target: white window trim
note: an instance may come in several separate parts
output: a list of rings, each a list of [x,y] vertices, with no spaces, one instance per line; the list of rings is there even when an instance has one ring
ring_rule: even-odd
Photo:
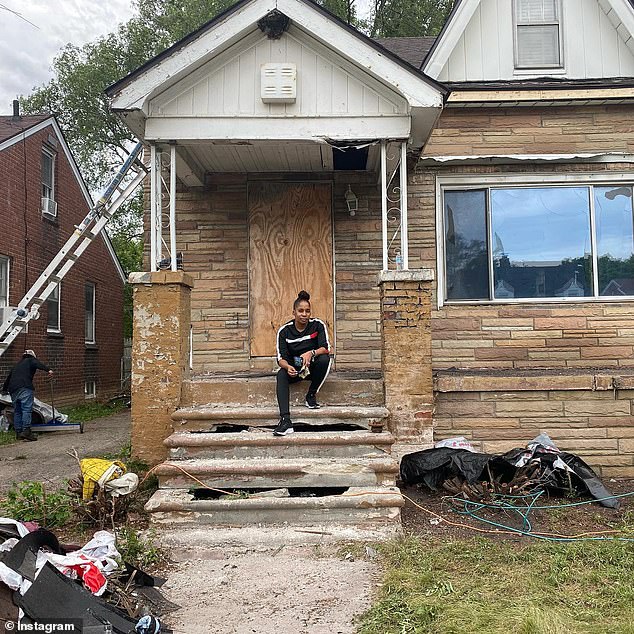
[[[444,191],[455,189],[481,189],[500,186],[530,187],[535,186],[576,186],[626,184],[634,186],[634,173],[607,174],[591,172],[584,174],[532,174],[528,173],[487,175],[458,175],[436,176],[436,261],[437,283],[437,304],[438,310],[444,306],[526,304],[561,304],[627,302],[634,300],[634,296],[576,297],[536,298],[516,298],[473,300],[445,300],[446,293],[444,203]],[[591,222],[594,226],[594,202],[591,200]],[[596,271],[596,260],[598,256],[594,247],[593,254],[593,265]],[[489,269],[493,261],[489,259]],[[487,237],[490,230],[487,225]]]
[[[96,397],[96,383],[95,379],[90,381],[85,381],[84,389],[85,399],[95,399]],[[92,384],[93,388],[94,388],[92,392],[92,393],[87,390],[89,384]]]
[[[61,281],[58,284],[58,294],[57,317],[58,328],[51,328],[47,323],[47,333],[52,333],[59,334],[62,332],[61,327]],[[47,300],[47,311],[50,307]],[[48,315],[47,318],[48,321]]]
[[[518,33],[518,26],[523,26],[524,23],[518,25],[517,16],[517,0],[513,0],[512,7],[513,33],[513,43],[514,53],[513,64],[514,74],[519,75],[536,75],[536,71],[548,70],[548,74],[560,74],[565,73],[564,40],[564,24],[565,24],[563,3],[562,0],[557,0],[559,19],[557,23],[553,22],[543,22],[544,26],[557,24],[559,32],[559,64],[548,64],[536,66],[518,66],[519,53],[517,31]]]
[[[90,344],[96,344],[96,284],[92,282],[85,282],[85,288],[90,285],[93,291],[92,294],[92,330],[93,336],[92,340],[85,338],[85,343]]]
[[[42,154],[45,154],[51,158],[51,195],[48,199],[55,201],[55,182],[56,152],[44,146],[42,148]]]
[[[0,262],[6,261],[6,270],[7,274],[6,277],[6,306],[10,306],[10,283],[11,265],[11,261],[10,256],[0,255]]]

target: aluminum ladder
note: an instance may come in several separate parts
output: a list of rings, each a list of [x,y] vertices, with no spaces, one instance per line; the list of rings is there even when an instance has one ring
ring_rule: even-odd
[[[139,157],[143,146],[138,142],[114,178],[94,205],[61,249],[31,287],[16,307],[0,325],[0,357],[6,351],[30,320],[39,318],[39,308],[43,304],[86,249],[99,234],[118,209],[134,192],[148,174],[148,170]],[[129,173],[133,177],[124,183],[124,179]]]

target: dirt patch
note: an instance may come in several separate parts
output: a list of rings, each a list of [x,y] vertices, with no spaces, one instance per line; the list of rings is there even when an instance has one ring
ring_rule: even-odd
[[[351,634],[355,631],[354,618],[369,608],[372,587],[378,571],[374,562],[337,557],[336,548],[308,547],[277,547],[265,552],[221,548],[172,554],[181,558],[167,574],[168,580],[163,589],[167,597],[184,607],[164,619],[167,625],[180,632],[213,632],[217,634],[279,634],[289,632],[296,634]]]
[[[14,482],[29,480],[41,481],[60,487],[65,480],[78,474],[78,466],[76,460],[66,452],[72,448],[76,449],[80,458],[100,455],[110,452],[118,452],[130,439],[131,418],[129,409],[113,415],[95,419],[85,423],[85,432],[81,434],[76,430],[45,432],[40,433],[37,442],[21,442],[0,447],[0,493],[10,488]]]
[[[495,533],[494,527],[467,517],[454,511],[448,493],[436,493],[413,486],[400,489],[407,498],[402,514],[404,531],[418,535],[433,536],[472,537],[477,534],[486,535],[494,539],[526,540],[526,537]],[[529,515],[533,531],[573,536],[582,533],[618,530],[627,523],[631,524],[634,511],[634,496],[620,498],[621,508],[617,510],[609,509],[594,503],[571,507],[563,505],[590,499],[583,498],[549,497],[543,494],[538,502],[539,506],[553,505],[553,509],[531,511]],[[521,527],[522,521],[515,513],[496,511],[485,514],[486,518],[503,524]],[[605,482],[609,490],[615,494],[634,492],[634,480],[624,479]],[[453,523],[467,526],[453,526],[442,520],[438,523],[434,513],[439,515]],[[474,529],[483,529],[492,533],[482,532]],[[419,508],[413,502],[426,509]]]

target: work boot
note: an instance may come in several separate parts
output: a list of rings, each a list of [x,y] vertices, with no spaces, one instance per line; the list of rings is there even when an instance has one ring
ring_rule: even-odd
[[[273,434],[277,436],[284,436],[289,434],[294,433],[293,425],[290,417],[285,416],[280,419],[279,423],[275,429],[274,428]]]
[[[19,436],[20,439],[24,441],[37,441],[39,437],[35,434],[29,429],[26,430],[23,430],[21,434]]]

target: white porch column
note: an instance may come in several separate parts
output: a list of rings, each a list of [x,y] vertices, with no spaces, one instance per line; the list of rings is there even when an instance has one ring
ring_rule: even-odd
[[[387,187],[387,151],[386,142],[384,139],[381,143],[381,191],[382,213],[382,237],[383,259],[383,270],[388,270],[389,266],[388,261],[388,210]]]
[[[156,218],[157,196],[158,187],[157,187],[156,152],[156,146],[152,143],[150,146],[150,271],[153,272],[157,271],[156,231]]]
[[[407,141],[401,142],[400,175],[400,196],[401,218],[401,252],[403,263],[402,265],[404,270],[409,270],[408,259],[408,225],[407,192],[407,163],[406,159]]]
[[[170,246],[170,262],[172,271],[177,271],[176,242],[176,180],[176,146],[171,144],[170,151],[170,197],[169,220]]]

